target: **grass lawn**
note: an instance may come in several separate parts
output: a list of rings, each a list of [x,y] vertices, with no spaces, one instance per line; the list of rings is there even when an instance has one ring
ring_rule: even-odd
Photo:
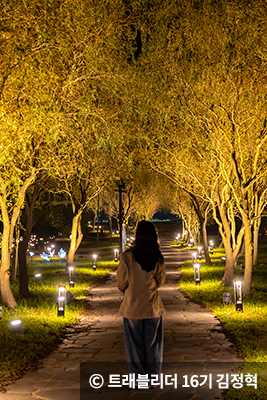
[[[90,316],[90,308],[86,296],[91,286],[97,284],[107,278],[109,271],[116,268],[117,264],[112,259],[112,251],[110,252],[111,256],[107,256],[105,252],[102,260],[101,253],[101,246],[99,245],[92,250],[98,250],[99,255],[96,272],[92,267],[92,261],[90,257],[78,255],[75,261],[75,288],[69,288],[68,273],[65,269],[65,264],[60,260],[55,260],[45,263],[39,259],[35,260],[29,260],[28,265],[30,280],[29,284],[30,292],[36,296],[30,299],[19,298],[19,286],[18,282],[12,285],[12,290],[18,305],[13,311],[3,307],[3,315],[0,321],[0,341],[1,345],[0,360],[0,388],[9,383],[35,365],[37,360],[46,355],[57,346],[67,327],[78,322],[79,318],[86,315]],[[73,294],[73,300],[67,305],[64,317],[57,317],[57,297],[58,285],[65,285],[67,290]],[[11,319],[21,318],[23,325],[23,333],[11,332],[9,328]],[[33,276],[37,273],[42,273],[42,280],[38,280]],[[105,249],[110,246],[106,243],[102,243]]]
[[[222,304],[223,292],[228,292],[232,293],[232,302],[234,299],[234,291],[232,287],[225,287],[220,284],[224,272],[224,268],[221,264],[221,258],[224,254],[222,249],[216,248],[212,257],[212,266],[206,266],[204,261],[201,261],[201,284],[197,286],[194,282],[194,274],[191,260],[185,263],[182,268],[182,273],[179,285],[181,290],[189,296],[194,301],[211,309],[223,324],[231,339],[237,346],[244,358],[244,362],[242,366],[242,371],[237,372],[242,373],[258,374],[258,388],[250,388],[244,385],[244,389],[230,389],[226,395],[226,400],[233,399],[258,399],[263,400],[267,398],[267,291],[267,266],[265,258],[266,252],[266,245],[260,245],[260,252],[258,266],[254,267],[251,294],[243,298],[243,312],[236,312],[235,304],[228,305]],[[242,279],[244,271],[238,266],[235,272],[235,277]]]

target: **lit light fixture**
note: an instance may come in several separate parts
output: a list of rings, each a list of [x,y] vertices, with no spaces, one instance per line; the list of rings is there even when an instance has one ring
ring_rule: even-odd
[[[117,262],[118,260],[119,254],[119,250],[118,249],[114,249],[114,261]]]
[[[95,254],[92,255],[93,259],[93,266],[92,266],[94,270],[96,270],[97,264],[97,255]]]
[[[66,299],[66,290],[65,286],[59,286],[58,289],[58,311],[57,315],[59,316],[63,316],[65,315]]]
[[[194,252],[192,254],[192,261],[193,263],[197,262],[197,254],[198,253]]]
[[[242,290],[242,282],[240,281],[235,281],[234,284],[234,296],[236,308],[236,311],[243,311],[243,307]]]
[[[214,253],[213,248],[214,244],[213,240],[210,240],[209,243],[209,250],[211,255],[213,255],[213,251]]]
[[[12,320],[10,323],[10,327],[9,327],[12,332],[20,333],[24,332],[23,331],[22,321],[19,319],[15,320]]]
[[[196,284],[200,284],[200,264],[195,264],[193,265],[194,271],[194,280]]]
[[[198,248],[198,259],[200,259],[201,261],[202,257],[202,248],[200,245]]]
[[[34,275],[36,279],[39,279],[40,280],[42,276],[40,273],[38,273]]]
[[[75,270],[73,266],[69,266],[71,267],[68,267],[69,275],[69,285],[70,287],[74,287],[74,272]]]
[[[224,292],[223,295],[223,303],[226,304],[231,304],[232,302],[232,297],[231,293],[227,292]]]
[[[226,257],[221,257],[221,264],[224,265],[225,265],[226,261]]]
[[[176,244],[178,245],[180,241],[180,236],[182,235],[178,234],[176,238]]]

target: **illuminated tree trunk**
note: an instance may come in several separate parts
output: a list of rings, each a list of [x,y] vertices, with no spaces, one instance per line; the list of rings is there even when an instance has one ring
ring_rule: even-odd
[[[261,223],[261,217],[255,219],[253,227],[253,266],[256,266],[258,261],[258,241],[259,231]]]
[[[217,189],[217,203],[220,216],[221,220],[217,217],[216,208],[213,203],[213,216],[218,225],[219,229],[223,242],[225,250],[226,256],[225,271],[221,283],[227,286],[233,286],[234,272],[234,268],[236,267],[239,251],[241,247],[244,233],[244,227],[241,228],[238,234],[236,239],[234,249],[232,246],[232,237],[236,235],[233,229],[235,229],[235,223],[231,230],[231,220],[229,220],[229,216],[225,207],[225,204],[222,200],[219,194],[219,192]]]
[[[74,265],[74,258],[75,254],[81,243],[83,236],[81,228],[82,211],[80,209],[79,213],[74,216],[72,222],[71,239],[69,251],[67,256],[67,260],[66,265],[67,267],[73,265]]]
[[[253,246],[252,231],[252,227],[249,219],[244,213],[242,216],[245,228],[245,269],[243,285],[243,293],[245,294],[249,294],[251,290],[252,271],[253,263]]]
[[[10,225],[9,221],[3,221],[4,225],[2,239],[1,259],[0,280],[0,286],[3,304],[7,307],[12,308],[16,308],[16,302],[12,293],[10,285],[10,258],[11,254],[10,249]]]

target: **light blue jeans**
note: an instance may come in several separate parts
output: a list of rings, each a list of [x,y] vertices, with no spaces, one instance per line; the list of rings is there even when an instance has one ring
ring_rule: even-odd
[[[124,328],[124,341],[126,356],[130,373],[140,374],[144,375],[145,374],[161,374],[161,366],[163,358],[163,331],[162,316],[156,318],[140,319],[133,319],[123,318]]]

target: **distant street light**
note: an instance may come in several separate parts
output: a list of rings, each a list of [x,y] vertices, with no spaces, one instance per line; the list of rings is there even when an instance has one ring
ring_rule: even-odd
[[[92,266],[94,270],[96,270],[97,264],[97,255],[95,254],[92,255],[93,259],[93,265]]]
[[[193,265],[194,271],[194,280],[196,284],[200,284],[200,264],[195,264]]]
[[[59,286],[58,289],[58,316],[63,316],[65,315],[66,299],[66,290],[65,286]]]
[[[235,281],[234,284],[234,294],[236,309],[236,311],[243,311],[243,307],[242,290],[242,282],[240,281]]]
[[[192,254],[192,261],[193,263],[197,262],[197,254],[198,253],[194,252]]]
[[[71,267],[68,267],[69,275],[69,285],[70,287],[74,287],[74,272],[75,270],[73,266],[69,266]]]
[[[118,249],[114,249],[114,261],[117,262],[118,260],[119,254],[119,250]]]

